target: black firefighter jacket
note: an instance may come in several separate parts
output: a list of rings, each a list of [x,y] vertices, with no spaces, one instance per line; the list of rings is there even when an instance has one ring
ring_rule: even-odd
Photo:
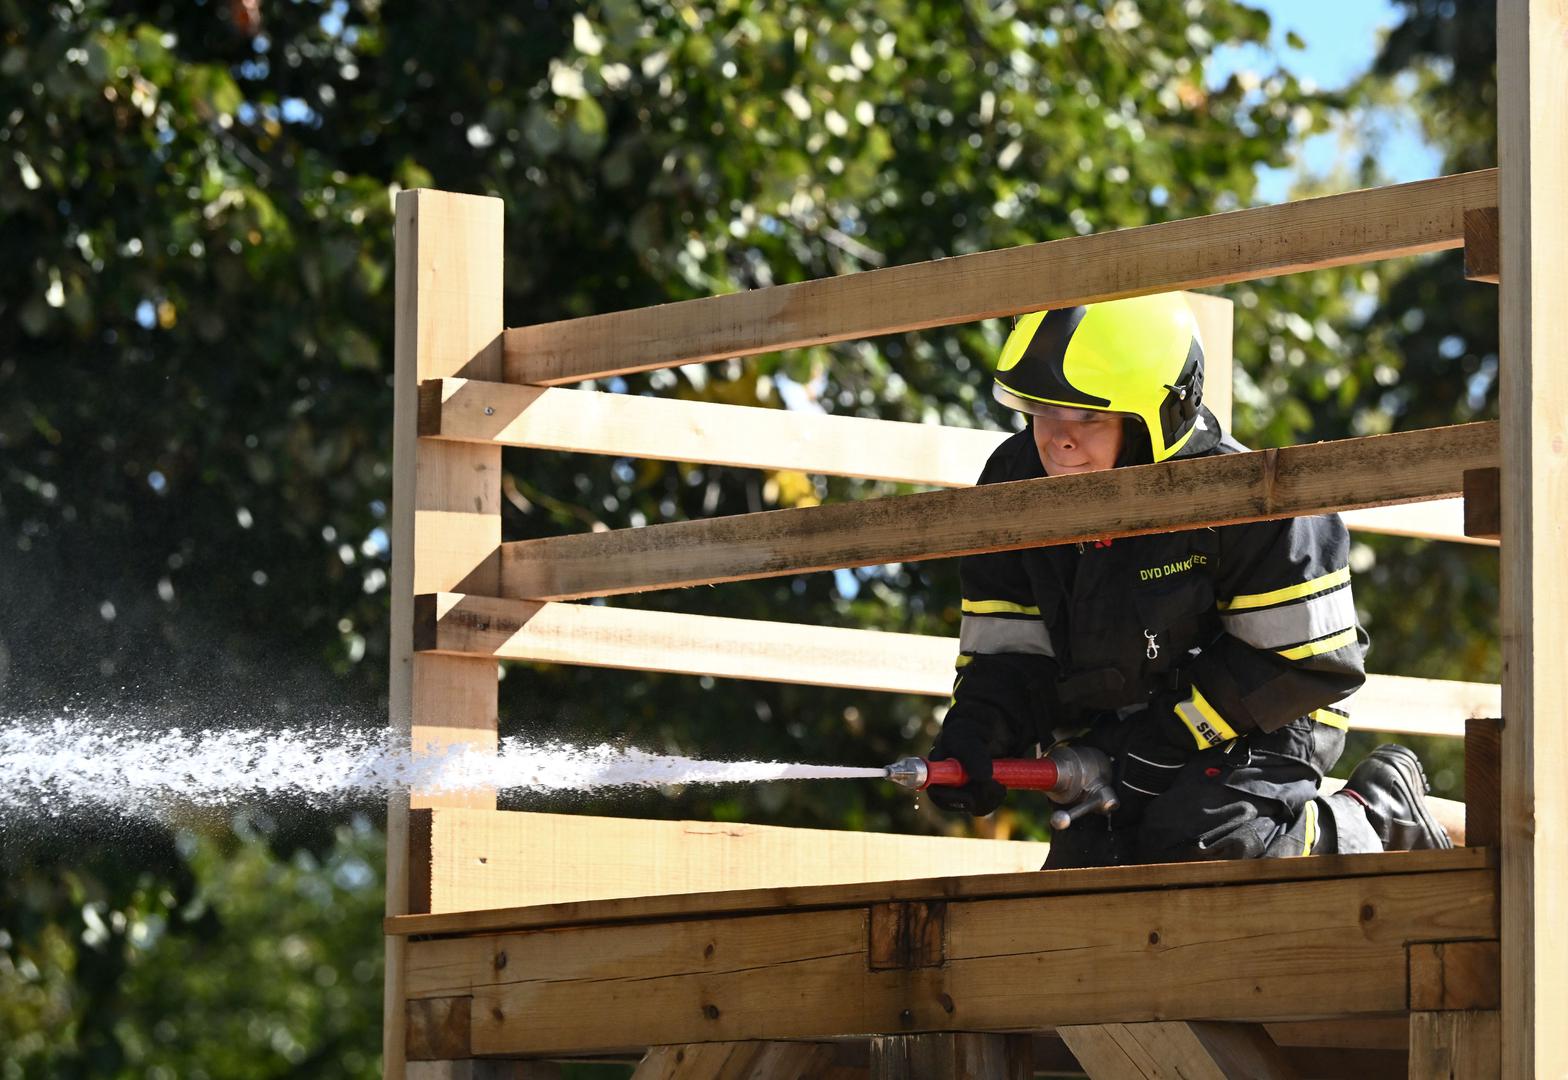
[[[1125,716],[1143,707],[1172,710],[1200,742],[1216,747],[1255,730],[1271,732],[1303,717],[1344,729],[1348,716],[1334,706],[1364,683],[1364,640],[1352,601],[1346,527],[1335,514],[977,555],[961,560],[962,630],[952,708],[983,712],[994,735],[991,751],[1007,757],[1093,725],[1113,713]],[[997,483],[1045,475],[1029,430],[1006,440],[989,459],[979,483]],[[1243,452],[1205,409],[1204,422],[1178,458]]]

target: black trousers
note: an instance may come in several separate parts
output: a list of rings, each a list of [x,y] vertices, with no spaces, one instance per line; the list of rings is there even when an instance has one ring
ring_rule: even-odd
[[[1130,801],[1110,817],[1091,815],[1080,819],[1071,828],[1054,833],[1045,869],[1202,860],[1239,859],[1382,850],[1359,805],[1349,798],[1320,796],[1319,783],[1344,750],[1345,731],[1307,719],[1300,719],[1275,732],[1251,732],[1226,747],[1200,751],[1185,764],[1171,787],[1162,795]],[[1108,716],[1073,742],[1097,747],[1114,758],[1126,750],[1127,724]]]

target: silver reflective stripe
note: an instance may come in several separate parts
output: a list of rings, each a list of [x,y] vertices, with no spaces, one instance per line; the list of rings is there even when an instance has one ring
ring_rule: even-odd
[[[1257,648],[1276,649],[1317,639],[1356,626],[1356,615],[1351,589],[1345,587],[1335,591],[1277,608],[1221,614],[1222,625],[1228,633]]]
[[[960,651],[964,653],[1023,653],[1055,657],[1048,631],[1043,622],[1037,619],[1008,619],[984,616],[964,615],[961,620]]]

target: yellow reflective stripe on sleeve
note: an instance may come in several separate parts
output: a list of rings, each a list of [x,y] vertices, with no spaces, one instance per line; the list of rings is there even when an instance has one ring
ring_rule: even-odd
[[[1350,578],[1350,570],[1347,566],[1312,580],[1281,588],[1267,593],[1240,595],[1227,600],[1217,601],[1218,610],[1241,610],[1266,606],[1312,595],[1348,582]]]
[[[1278,655],[1291,660],[1297,660],[1332,652],[1357,640],[1357,630],[1353,627],[1333,636],[1284,650],[1279,651]]]
[[[1305,825],[1302,856],[1307,856],[1312,854],[1318,835],[1318,809],[1316,801],[1307,802],[1304,812]]]
[[[976,601],[965,599],[961,603],[961,612],[971,614],[987,614],[1010,613],[1037,616],[1041,614],[1040,609],[1036,606],[1028,606],[1001,600],[992,600]]]
[[[1349,716],[1336,710],[1326,708],[1313,711],[1309,717],[1316,721],[1339,729],[1349,731]]]
[[[1198,747],[1205,748],[1219,745],[1237,738],[1237,732],[1219,715],[1195,686],[1191,698],[1178,703],[1174,709],[1175,713],[1192,734]]]
[[[969,665],[975,659],[970,655],[960,654],[957,658],[955,665],[956,669],[961,669]]]

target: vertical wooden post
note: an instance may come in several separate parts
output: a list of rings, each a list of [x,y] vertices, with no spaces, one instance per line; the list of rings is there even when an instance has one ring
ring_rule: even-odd
[[[1410,1015],[1410,1049],[1408,1076],[1413,1080],[1492,1080],[1499,1075],[1500,1020],[1497,1011],[1450,1010],[1446,1011],[1413,1011]]]
[[[390,723],[394,732],[407,735],[415,754],[463,743],[492,753],[497,745],[497,672],[494,660],[413,653],[413,597],[420,592],[465,591],[494,595],[498,590],[500,530],[500,448],[417,439],[418,383],[423,380],[451,376],[498,380],[502,371],[502,202],[498,199],[422,190],[399,193],[396,205],[395,426],[393,464]],[[494,792],[434,794],[415,791],[392,794],[388,807],[386,909],[389,915],[409,913],[408,816],[410,808],[446,806],[495,809]],[[403,938],[386,938],[384,1069],[387,1077],[404,1076]]]
[[[1502,529],[1501,541],[1503,678],[1501,887],[1503,1076],[1560,1076],[1568,1071],[1568,937],[1562,931],[1568,911],[1568,791],[1561,774],[1568,754],[1568,586],[1568,367],[1561,356],[1568,331],[1568,138],[1568,9],[1561,0],[1508,0],[1498,5],[1499,140],[1501,245],[1500,322]]]
[[[1203,390],[1203,403],[1215,415],[1226,432],[1231,432],[1234,377],[1233,349],[1234,333],[1234,303],[1226,298],[1201,293],[1189,292],[1183,294],[1190,306],[1198,323],[1205,354],[1205,376]]]
[[[917,1035],[876,1036],[870,1040],[870,1080],[1024,1080],[1033,1075],[1033,1045],[1031,1037],[961,1032]]]

